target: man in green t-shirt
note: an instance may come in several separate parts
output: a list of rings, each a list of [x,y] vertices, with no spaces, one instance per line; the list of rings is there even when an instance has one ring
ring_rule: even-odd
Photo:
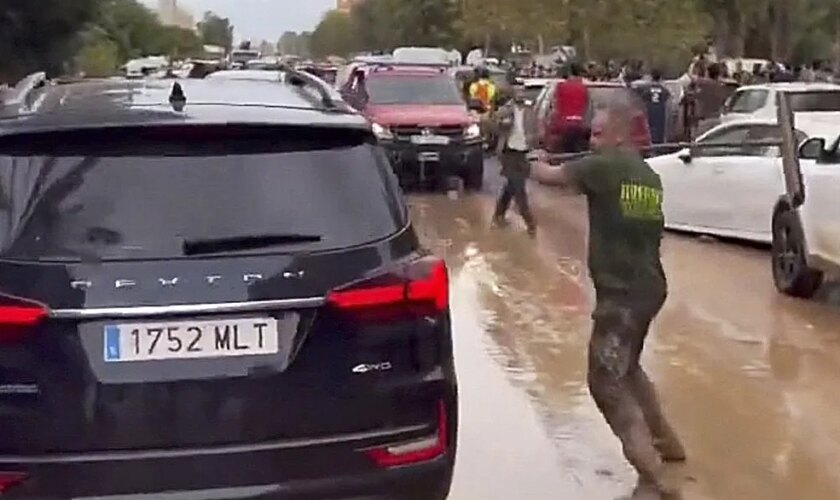
[[[613,431],[621,441],[626,458],[638,471],[641,484],[666,489],[662,482],[663,462],[685,461],[685,450],[662,412],[654,388],[639,363],[640,357],[650,324],[664,303],[667,293],[667,284],[660,258],[660,246],[664,225],[662,210],[662,186],[659,177],[632,147],[631,130],[631,110],[627,104],[613,103],[609,108],[598,113],[593,121],[592,138],[593,156],[556,167],[548,165],[544,156],[532,167],[532,175],[542,184],[563,187],[586,196],[588,201],[590,234],[588,263],[596,294],[593,329],[589,347],[588,385],[593,398]]]

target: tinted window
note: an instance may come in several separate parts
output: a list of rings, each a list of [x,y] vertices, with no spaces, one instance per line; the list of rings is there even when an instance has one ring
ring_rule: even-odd
[[[643,109],[643,104],[636,92],[631,89],[624,87],[606,87],[590,86],[588,89],[588,94],[594,109],[598,110],[606,108],[610,103],[621,102],[635,106],[639,110]]]
[[[840,92],[836,91],[820,91],[818,92],[799,92],[789,93],[791,106],[794,112],[825,112],[840,111]]]
[[[294,137],[293,132],[272,131],[271,137],[250,136],[230,140],[202,131],[194,135],[202,140],[136,138],[138,133],[120,131],[132,141],[128,145],[98,137],[95,147],[89,137],[74,148],[66,138],[62,148],[72,152],[60,155],[44,146],[33,146],[29,152],[0,150],[0,257],[48,260],[52,258],[135,259],[183,256],[182,241],[259,235],[310,234],[321,236],[321,241],[295,244],[272,250],[289,252],[334,249],[381,239],[394,233],[406,224],[406,211],[395,180],[382,150],[360,139],[350,143],[337,132],[319,132],[317,137]]]
[[[525,87],[522,92],[524,98],[530,100],[531,102],[535,102],[542,92],[545,87],[534,86],[529,87]]]
[[[463,100],[457,88],[453,79],[444,75],[439,76],[406,76],[370,77],[367,82],[367,90],[372,104],[405,104],[448,105],[463,104]]]

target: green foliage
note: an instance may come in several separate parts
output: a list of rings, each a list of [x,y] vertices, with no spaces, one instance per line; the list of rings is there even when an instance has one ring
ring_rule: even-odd
[[[332,11],[326,14],[313,33],[311,40],[311,50],[314,55],[322,57],[332,55],[336,55],[343,56],[357,50],[358,42],[351,18],[347,15],[337,11]]]
[[[0,4],[0,82],[14,82],[23,76],[35,71],[46,71],[51,74],[59,73],[64,70],[64,62],[73,54],[77,35],[84,25],[95,18],[99,0],[3,0]]]
[[[306,57],[310,55],[310,48],[313,33],[309,32],[300,32],[286,31],[280,38],[277,43],[277,53],[284,55],[294,55]]]
[[[224,47],[227,52],[231,51],[233,44],[233,36],[234,28],[229,19],[220,17],[212,12],[206,12],[202,20],[198,23],[197,28],[200,36],[204,44],[213,45]]]
[[[329,14],[316,31],[320,50],[342,54],[354,50],[389,50],[400,45],[429,45],[467,47],[486,46],[503,52],[513,42],[536,50],[564,44],[574,44],[585,57],[601,59],[612,58],[642,58],[665,68],[684,69],[693,47],[704,45],[707,39],[713,39],[723,55],[764,57],[801,62],[830,55],[840,59],[840,1],[836,0],[366,0],[352,11],[349,24]]]
[[[84,47],[76,57],[76,65],[78,69],[88,77],[104,77],[116,74],[119,63],[119,48],[116,43],[107,38],[103,37]]]

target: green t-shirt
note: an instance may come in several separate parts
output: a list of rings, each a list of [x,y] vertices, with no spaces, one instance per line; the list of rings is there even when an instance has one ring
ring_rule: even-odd
[[[633,153],[611,150],[568,164],[567,167],[576,186],[588,198],[590,229],[588,265],[596,289],[599,293],[612,291],[623,292],[635,290],[654,292],[665,292],[666,282],[660,258],[660,247],[664,226],[662,207],[663,192],[660,178],[641,157]]]

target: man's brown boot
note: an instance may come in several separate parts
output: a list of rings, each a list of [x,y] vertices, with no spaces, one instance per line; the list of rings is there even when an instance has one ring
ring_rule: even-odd
[[[630,386],[637,401],[642,409],[645,419],[653,438],[653,443],[663,460],[667,462],[682,462],[686,460],[686,451],[669,422],[664,415],[654,387],[641,367],[640,367],[631,374],[630,381]]]

